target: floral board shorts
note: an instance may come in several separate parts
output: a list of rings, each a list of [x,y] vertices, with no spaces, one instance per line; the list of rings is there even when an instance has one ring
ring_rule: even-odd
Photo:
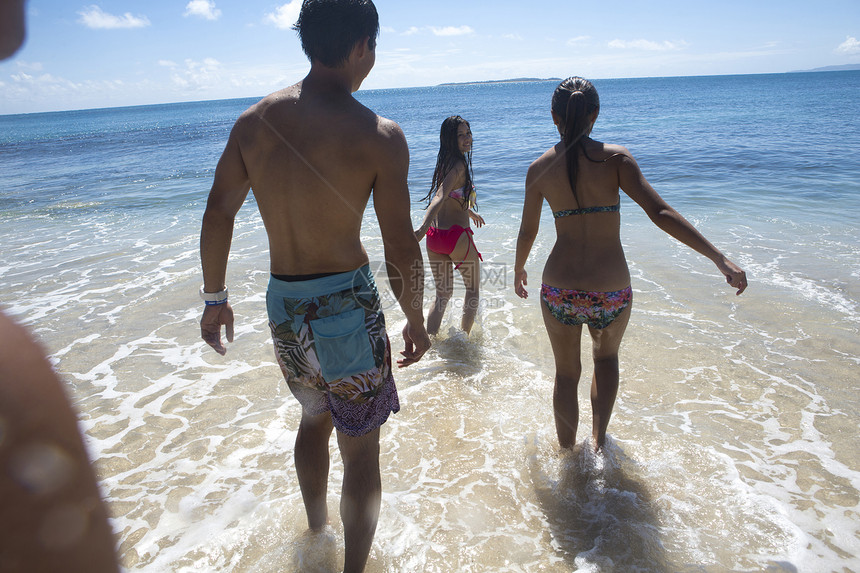
[[[625,310],[632,300],[632,290],[629,286],[622,290],[610,292],[589,292],[570,289],[563,289],[543,284],[541,288],[541,299],[553,317],[563,324],[573,326],[584,324],[596,329],[602,329],[608,326]]]
[[[315,415],[330,412],[334,426],[342,433],[352,436],[361,436],[381,426],[391,413],[400,411],[399,400],[391,369],[391,352],[377,289],[368,264],[356,270],[308,280],[286,281],[271,277],[267,292],[267,310],[277,359],[290,390],[308,414]]]

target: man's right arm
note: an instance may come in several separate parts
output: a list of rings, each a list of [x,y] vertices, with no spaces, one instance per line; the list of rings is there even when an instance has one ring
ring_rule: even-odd
[[[420,247],[412,228],[409,194],[407,180],[409,161],[408,147],[401,129],[394,122],[385,122],[379,151],[379,166],[374,184],[373,195],[374,205],[381,231],[390,285],[407,319],[407,325],[403,332],[406,348],[397,364],[402,367],[416,362],[430,348],[430,341],[424,326],[423,305],[424,271]]]
[[[237,135],[240,129],[241,118],[234,127],[227,144],[217,165],[212,187],[210,191],[202,223],[200,247],[204,281],[203,290],[209,294],[225,290],[226,267],[232,239],[235,216],[242,205],[250,189],[250,181],[240,149]],[[225,326],[228,342],[233,340],[233,313],[228,301],[223,304],[206,306],[201,321],[201,335],[206,342],[222,355],[226,352],[220,337],[221,324]]]

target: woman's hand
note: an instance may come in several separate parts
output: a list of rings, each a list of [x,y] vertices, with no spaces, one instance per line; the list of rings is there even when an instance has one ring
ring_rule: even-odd
[[[514,274],[514,288],[516,293],[519,297],[524,299],[528,298],[528,291],[523,287],[528,284],[527,282],[527,273],[524,268],[519,270],[515,269]]]
[[[722,274],[726,277],[727,283],[734,288],[738,289],[735,295],[739,295],[744,292],[748,285],[747,278],[745,272],[733,262],[727,259],[723,259],[717,266]]]
[[[475,225],[476,229],[482,227],[485,223],[485,222],[482,216],[476,213],[469,209],[468,211],[468,215]]]

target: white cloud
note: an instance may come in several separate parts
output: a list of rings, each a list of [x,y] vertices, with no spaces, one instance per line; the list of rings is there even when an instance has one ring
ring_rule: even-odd
[[[566,42],[568,46],[572,46],[580,44],[585,42],[589,40],[591,36],[576,36],[578,37],[571,38]]]
[[[457,36],[473,34],[474,30],[470,26],[464,25],[465,26],[456,27],[450,26],[441,28],[433,27],[430,28],[433,34],[437,36]]]
[[[415,34],[419,33],[420,29],[418,27],[412,26],[407,30],[402,33],[402,35],[407,36],[415,35]]]
[[[118,16],[104,12],[98,5],[92,5],[79,12],[80,17],[79,22],[91,29],[105,29],[138,28],[145,27],[150,25],[149,19],[145,16],[135,16],[128,12],[121,16]]]
[[[836,50],[837,52],[845,54],[852,55],[860,54],[860,42],[857,38],[853,37],[847,37],[845,41],[841,44],[840,44]]]
[[[673,51],[682,49],[686,47],[687,43],[683,41],[679,42],[668,42],[670,41],[657,42],[640,39],[641,40],[626,41],[617,39],[612,41],[607,45],[611,48],[620,49],[630,49],[646,51]]]
[[[217,20],[222,14],[221,10],[216,8],[214,0],[192,0],[187,4],[184,16],[196,16],[204,18],[208,20]]]
[[[177,65],[168,66],[173,68],[172,79],[175,85],[185,90],[204,90],[221,81],[221,64],[213,58],[206,58],[201,63],[187,58],[184,63],[184,68]],[[161,65],[172,64],[172,62],[166,61]]]
[[[17,60],[16,64],[19,69],[33,71],[43,71],[43,64],[40,62],[26,62],[21,60]]]
[[[76,82],[47,73],[37,75],[33,75],[22,72],[10,76],[12,82],[9,86],[9,100],[14,104],[16,99],[20,102],[44,101],[69,100],[75,100],[83,96],[88,97],[95,92],[105,97],[124,87],[124,83],[120,80],[109,80]]]
[[[295,24],[298,18],[301,8],[302,0],[292,0],[291,2],[282,5],[276,8],[275,12],[267,14],[265,20],[266,22],[274,25],[280,29],[289,29]]]
[[[270,64],[249,65],[243,60],[231,66],[207,57],[203,60],[158,60],[157,65],[146,77],[135,74],[131,78],[117,79],[87,80],[61,77],[55,74],[18,69],[4,74],[0,83],[0,114],[25,113],[63,109],[80,109],[214,99],[258,97],[294,82],[307,72],[306,59],[294,65],[280,61]]]

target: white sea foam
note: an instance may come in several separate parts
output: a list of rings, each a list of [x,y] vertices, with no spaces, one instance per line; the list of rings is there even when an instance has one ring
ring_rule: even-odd
[[[726,423],[743,423],[742,411],[719,401],[674,400],[674,417],[680,420],[685,446],[675,441],[657,416],[656,433],[638,410],[628,410],[623,392],[613,429],[638,441],[611,442],[608,459],[591,456],[587,440],[569,457],[557,457],[549,418],[549,378],[484,341],[480,350],[457,334],[439,342],[420,370],[400,374],[404,411],[394,416],[383,432],[384,495],[382,516],[369,571],[429,571],[546,570],[635,568],[640,562],[681,569],[698,563],[750,569],[780,560],[801,563],[833,559],[807,532],[816,528],[789,509],[789,496],[808,496],[807,491],[781,479],[755,477],[773,462],[748,460],[749,447],[710,445],[703,450],[695,441],[710,442],[697,428],[698,411],[727,414]],[[296,408],[281,389],[285,403],[273,419],[263,405],[240,400],[229,419],[230,427],[267,430],[243,449],[230,448],[220,435],[224,422],[195,430],[189,420],[159,439],[166,445],[204,440],[205,450],[166,448],[148,463],[134,466],[105,481],[118,509],[124,507],[124,491],[146,475],[132,507],[151,504],[162,509],[136,518],[134,510],[116,518],[118,529],[135,542],[136,570],[278,570],[278,564],[305,562],[315,550],[302,549],[302,513],[289,462],[293,428],[282,420],[286,414],[296,420]],[[181,399],[191,411],[204,407],[212,396],[225,396],[219,385],[251,376],[278,377],[270,361],[256,368],[235,359],[216,367],[196,343],[184,352],[156,354],[175,374],[154,382],[152,401],[138,391],[130,400],[147,402],[142,411],[163,416],[170,399]],[[721,382],[718,368],[697,366],[678,370],[688,382],[704,377],[700,384]],[[281,477],[262,480],[257,468],[273,440],[279,457],[273,468]],[[767,422],[769,439],[787,444],[793,429]],[[273,527],[294,544],[286,552],[266,536]],[[90,371],[95,376],[120,363],[125,350]],[[333,570],[330,561],[339,548],[322,550],[323,571]],[[130,402],[128,411],[108,420],[147,416]],[[254,412],[269,422],[249,424],[241,420]],[[746,532],[726,546],[725,530]],[[138,348],[154,348],[158,339],[137,339]],[[335,453],[332,480],[335,485],[342,476]],[[762,556],[745,557],[744,547],[753,545]],[[211,371],[194,380],[189,373],[200,367]],[[768,454],[772,460],[793,451],[789,448]],[[139,426],[120,433],[127,438],[144,429]],[[188,491],[174,506],[172,491]],[[102,440],[103,449],[116,448],[114,440]],[[243,336],[260,334],[250,327]],[[821,439],[809,434],[810,446]]]
[[[496,189],[499,195],[481,205],[488,223],[474,237],[487,269],[478,321],[470,337],[458,331],[462,292],[459,288],[432,349],[420,363],[395,372],[403,408],[382,428],[382,510],[368,572],[607,571],[777,571],[860,570],[860,447],[855,439],[860,408],[854,385],[860,355],[856,224],[833,207],[834,224],[819,213],[801,221],[775,200],[734,195],[739,213],[730,213],[721,187],[690,215],[708,237],[748,271],[751,287],[737,298],[710,262],[666,237],[625,197],[622,236],[635,290],[633,315],[620,354],[621,386],[604,453],[593,454],[590,441],[590,342],[584,337],[578,440],[573,452],[558,451],[552,416],[553,358],[538,306],[542,265],[555,239],[552,218],[546,211],[528,264],[530,299],[513,295],[512,270],[522,195]],[[0,298],[5,309],[35,332],[69,387],[118,533],[120,554],[127,571],[337,571],[344,558],[337,503],[343,470],[334,440],[328,500],[332,525],[322,535],[309,535],[291,456],[301,411],[283,383],[270,346],[263,294],[267,279],[266,236],[251,199],[239,216],[227,275],[238,328],[224,358],[199,341],[199,225],[210,172],[175,189],[190,202],[116,209],[113,187],[88,198],[75,193],[3,216]],[[371,262],[384,259],[370,209],[362,232]],[[400,351],[403,314],[393,304],[386,317],[394,351]],[[145,187],[156,198],[166,183],[132,173],[132,191]],[[476,169],[486,182],[509,167],[504,161],[482,166],[476,153]],[[412,221],[419,221],[425,212],[416,204]],[[507,171],[508,186],[523,186]]]

